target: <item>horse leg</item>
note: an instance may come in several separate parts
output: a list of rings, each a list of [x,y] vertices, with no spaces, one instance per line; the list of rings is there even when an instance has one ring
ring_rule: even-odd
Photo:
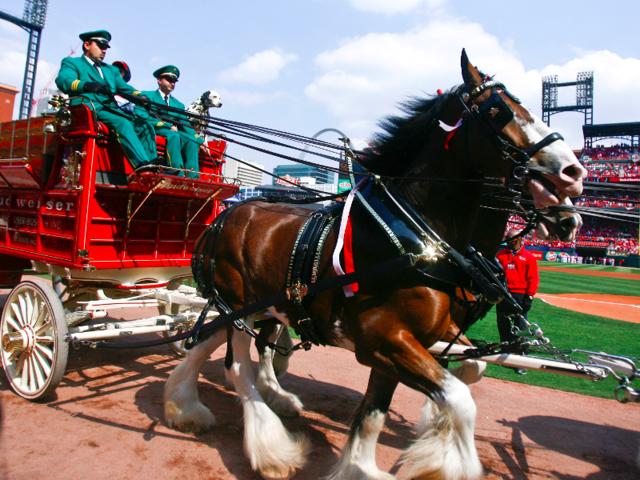
[[[466,385],[470,385],[479,382],[482,378],[486,369],[486,362],[479,360],[468,359],[460,362],[459,366],[449,370],[450,373],[460,380]]]
[[[261,342],[256,342],[260,360],[259,367],[259,371],[256,384],[259,392],[262,397],[276,414],[286,417],[294,417],[299,415],[299,413],[303,408],[303,404],[297,396],[284,390],[280,385],[277,378],[276,367],[276,358],[280,357],[282,359],[278,366],[286,371],[286,363],[288,363],[288,357],[277,354],[275,350]],[[269,341],[278,343],[284,337],[283,343],[292,342],[289,334],[288,329],[285,325],[278,323],[276,325],[265,327],[260,331],[260,337]]]
[[[293,352],[288,356],[284,356],[277,352],[276,351],[273,360],[273,365],[276,377],[280,378],[287,371],[290,357]],[[276,341],[276,344],[287,349],[291,349],[294,344],[290,334],[289,330],[286,326],[281,324],[281,332]]]
[[[349,438],[342,452],[341,459],[326,480],[392,480],[396,478],[394,475],[381,471],[376,464],[375,453],[378,436],[383,427],[386,416],[398,381],[387,376],[375,370],[371,370],[370,377],[367,390],[354,415],[351,425]]]
[[[164,394],[164,408],[165,418],[169,426],[179,430],[197,432],[210,428],[215,422],[215,417],[207,407],[200,402],[197,390],[197,383],[200,370],[203,364],[218,347],[223,344],[227,337],[226,329],[219,329],[211,337],[197,345],[189,351],[182,362],[174,369],[165,385]]]
[[[434,358],[413,335],[407,333],[406,324],[401,322],[395,330],[392,317],[388,313],[385,317],[385,330],[380,330],[380,336],[374,334],[373,328],[370,329],[371,338],[377,340],[385,337],[385,341],[374,348],[369,340],[356,343],[356,355],[359,362],[382,372],[412,388],[427,395],[435,404],[436,408],[428,402],[423,409],[424,419],[420,424],[417,438],[403,454],[402,462],[407,465],[408,478],[415,480],[475,480],[482,475],[482,467],[475,448],[474,435],[476,408],[468,387],[445,369],[440,366]]]
[[[302,467],[306,461],[306,455],[308,448],[308,443],[306,439],[300,436],[295,436],[288,432],[278,417],[267,405],[255,386],[253,367],[250,357],[251,338],[244,333],[232,332],[232,340],[233,359],[229,372],[229,376],[242,403],[244,410],[244,444],[245,452],[250,461],[252,468],[258,472],[264,479],[288,479],[295,474],[296,469]]]
[[[417,439],[403,454],[403,463],[408,464],[408,478],[416,480],[469,480],[479,478],[483,471],[475,448],[474,435],[476,408],[467,386],[447,371],[443,371],[441,380],[434,382],[436,387],[423,407],[423,418],[418,426]]]

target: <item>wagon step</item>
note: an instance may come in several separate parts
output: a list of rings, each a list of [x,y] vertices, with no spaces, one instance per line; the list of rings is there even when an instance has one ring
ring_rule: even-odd
[[[96,311],[78,311],[66,313],[65,317],[68,327],[74,327],[82,323],[87,320],[95,318],[102,318],[106,316],[107,312],[103,310],[98,310]]]

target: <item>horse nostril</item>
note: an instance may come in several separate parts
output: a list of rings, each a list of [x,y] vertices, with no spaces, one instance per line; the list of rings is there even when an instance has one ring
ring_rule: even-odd
[[[577,219],[574,217],[564,217],[560,222],[562,228],[566,230],[572,230],[576,227],[577,227],[578,223]]]
[[[584,178],[586,172],[584,168],[579,165],[569,165],[563,169],[562,173],[567,176],[577,181],[578,181]]]

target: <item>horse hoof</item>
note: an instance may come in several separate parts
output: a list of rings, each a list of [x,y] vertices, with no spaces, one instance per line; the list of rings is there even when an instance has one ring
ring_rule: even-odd
[[[179,408],[174,402],[170,401],[165,404],[165,417],[168,427],[185,432],[199,433],[211,429],[216,422],[215,417],[208,408],[201,404],[191,405],[189,410]]]
[[[296,474],[296,470],[295,468],[291,468],[288,473],[283,476],[282,477],[279,473],[273,472],[260,472],[260,476],[265,480],[288,480],[292,478]]]
[[[291,394],[286,396],[282,395],[269,400],[268,399],[268,404],[272,411],[281,417],[297,418],[304,407],[302,403],[297,396]]]

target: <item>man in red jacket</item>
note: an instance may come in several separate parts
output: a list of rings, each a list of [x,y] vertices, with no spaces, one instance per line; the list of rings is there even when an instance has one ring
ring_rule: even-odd
[[[514,298],[523,310],[522,314],[526,320],[528,312],[531,308],[533,298],[537,292],[539,280],[537,261],[533,255],[522,246],[522,237],[517,237],[519,231],[511,229],[507,233],[507,248],[499,251],[496,257],[506,273],[507,287]],[[509,316],[518,312],[514,311],[510,305],[503,301],[496,305],[497,323],[501,342],[510,341],[514,339],[511,322]],[[513,322],[521,330],[526,329],[526,325],[520,316],[515,316]],[[518,374],[526,374],[526,369],[515,369]]]

